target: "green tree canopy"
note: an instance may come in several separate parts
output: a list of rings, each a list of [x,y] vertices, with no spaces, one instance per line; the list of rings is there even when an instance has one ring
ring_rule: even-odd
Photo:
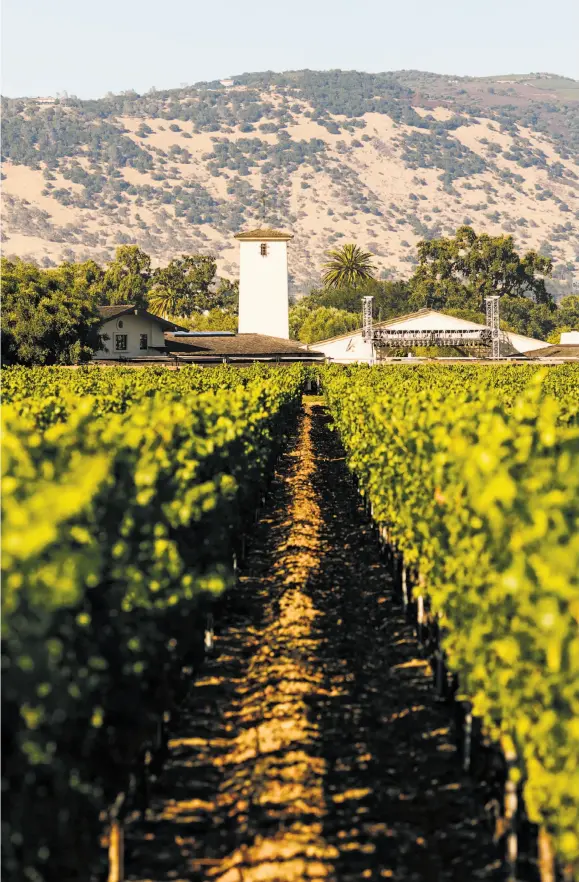
[[[105,271],[93,260],[89,260],[82,263],[78,263],[65,262],[51,272],[60,274],[63,279],[72,290],[84,293],[88,291],[93,296],[100,300],[103,296],[104,289]]]
[[[373,317],[375,321],[379,321],[402,315],[410,311],[410,287],[403,281],[381,281],[374,279],[369,279],[357,286],[343,286],[336,288],[315,289],[300,301],[300,304],[308,304],[312,308],[319,306],[333,307],[342,310],[359,314],[361,324],[362,296],[373,296]]]
[[[517,253],[512,236],[493,237],[486,234],[477,235],[470,226],[461,226],[454,237],[423,241],[418,244],[419,264],[410,282],[412,290],[412,304],[414,308],[429,307],[437,309],[451,308],[484,310],[484,298],[489,295],[532,298],[536,303],[553,306],[552,298],[546,287],[545,281],[552,271],[552,261],[534,251],[529,251],[522,256]]]
[[[546,341],[548,337],[561,322],[558,310],[548,303],[535,303],[530,298],[511,295],[505,295],[500,302],[500,314],[501,324],[507,330],[511,330],[524,335]]]
[[[300,304],[290,311],[290,333],[303,343],[312,343],[333,337],[356,329],[360,327],[360,315],[331,307],[319,307],[301,311]]]
[[[42,270],[33,264],[2,259],[1,271],[3,302],[2,327],[2,360],[4,364],[42,365],[59,364],[73,364],[88,361],[100,345],[99,328],[101,321],[97,304],[97,297],[87,281],[82,282],[82,272],[78,273],[68,265],[54,269]]]
[[[175,317],[184,317],[210,309],[216,305],[211,289],[216,274],[216,262],[214,258],[200,255],[183,255],[179,258],[175,258],[166,266],[155,270],[149,294],[150,308],[156,314]]]
[[[232,281],[221,277],[212,299],[212,309],[220,309],[232,315],[237,315],[239,302],[239,280]]]
[[[363,251],[359,246],[352,243],[346,243],[340,248],[327,251],[327,255],[330,259],[324,265],[325,271],[322,277],[325,286],[331,288],[350,286],[355,287],[362,282],[373,277],[375,272],[375,267],[372,263],[372,253]]]
[[[579,330],[579,295],[568,295],[560,299],[557,319],[559,325],[564,326],[569,330]]]
[[[184,326],[193,331],[229,331],[236,332],[238,327],[238,320],[237,315],[219,308],[215,308],[203,313],[194,313],[190,316],[181,320]]]
[[[289,313],[289,328],[290,338],[295,339],[299,339],[299,334],[304,323],[316,307],[309,300],[309,298],[304,298],[295,305],[290,308]]]
[[[148,292],[151,281],[151,257],[136,245],[123,245],[117,248],[114,261],[110,263],[106,270],[102,284],[101,302],[108,304],[130,304],[140,307],[147,307]]]

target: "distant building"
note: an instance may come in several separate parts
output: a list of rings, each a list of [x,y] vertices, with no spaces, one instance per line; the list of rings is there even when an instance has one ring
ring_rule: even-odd
[[[565,345],[575,345],[579,346],[579,331],[571,331],[567,332],[562,332],[560,335],[560,344]]]
[[[240,247],[239,324],[239,333],[261,334],[289,340],[289,305],[287,244],[293,238],[293,234],[271,229],[257,229],[240,233],[234,237],[239,241]]]
[[[121,360],[165,355],[166,351],[164,332],[183,329],[175,324],[134,306],[122,305],[99,307],[103,322],[100,333],[109,339],[103,340],[103,348],[94,354],[96,359]]]
[[[432,331],[432,338],[441,338],[447,331],[449,342],[453,339],[454,332],[469,332],[484,331],[487,326],[459,318],[454,317],[431,309],[426,308],[413,313],[383,322],[374,324],[374,328],[387,328],[397,333],[391,335],[397,342],[392,344],[401,348],[424,344]],[[323,352],[328,360],[339,363],[375,363],[378,354],[370,341],[364,340],[362,329],[354,331],[312,344],[316,350]],[[550,346],[546,342],[510,332],[501,332],[502,355],[524,354]],[[433,339],[430,345],[442,345]],[[454,345],[450,342],[445,345]]]
[[[234,79],[230,78],[226,78],[219,81],[222,86],[226,87],[230,87],[234,85]]]
[[[154,359],[160,363],[175,362],[209,364],[218,363],[324,361],[324,354],[289,338],[289,316],[287,243],[293,236],[288,233],[267,229],[259,229],[236,235],[240,245],[240,278],[239,333],[219,331],[211,332],[192,332],[131,305],[109,306],[99,308],[103,319],[101,334],[109,337],[94,357],[99,360],[143,362]]]

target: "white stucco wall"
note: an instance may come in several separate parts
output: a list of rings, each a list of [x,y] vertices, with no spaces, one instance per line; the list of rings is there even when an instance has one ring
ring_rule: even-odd
[[[336,362],[345,364],[352,363],[372,363],[372,345],[363,340],[361,332],[354,332],[349,336],[339,337],[324,343],[315,343],[311,344],[310,348],[322,352],[329,358]]]
[[[158,323],[145,317],[128,314],[113,318],[107,321],[101,326],[100,333],[108,335],[109,339],[104,342],[107,351],[99,350],[93,358],[117,358],[142,357],[148,355],[160,355],[153,347],[165,347],[163,330]],[[115,338],[116,334],[127,334],[127,350],[115,350]],[[147,334],[148,340],[148,346],[147,350],[140,349],[140,334]],[[123,326],[118,327],[121,321]]]
[[[571,331],[567,332],[562,332],[560,335],[560,343],[566,345],[572,344],[579,345],[579,331]]]
[[[241,241],[240,247],[239,333],[256,333],[289,339],[289,315],[287,241],[267,241],[263,243],[255,240]],[[265,244],[267,248],[266,257],[261,254],[261,244]]]

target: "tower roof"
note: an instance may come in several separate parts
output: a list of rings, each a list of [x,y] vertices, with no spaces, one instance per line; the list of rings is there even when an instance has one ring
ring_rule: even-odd
[[[260,228],[254,230],[242,232],[235,235],[236,239],[243,241],[287,241],[293,238],[293,234],[269,228]]]

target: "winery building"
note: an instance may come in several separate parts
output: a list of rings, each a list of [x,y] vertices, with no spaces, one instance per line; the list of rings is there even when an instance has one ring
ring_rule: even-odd
[[[183,330],[181,327],[133,305],[123,305],[105,306],[98,308],[104,322],[99,331],[102,341],[102,348],[94,354],[95,359],[120,360],[149,357],[158,357],[166,352],[165,332]]]
[[[281,362],[312,362],[325,360],[323,354],[289,338],[288,244],[294,236],[283,231],[261,228],[236,235],[240,248],[239,332],[191,332],[178,325],[130,305],[101,307],[103,347],[94,357],[101,361],[114,362],[123,361],[138,362],[244,363],[256,361]]]

